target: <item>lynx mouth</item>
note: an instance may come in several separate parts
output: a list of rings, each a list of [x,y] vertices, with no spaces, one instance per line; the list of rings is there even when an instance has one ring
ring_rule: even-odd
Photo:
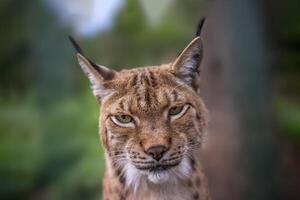
[[[180,162],[175,162],[177,163],[167,164],[159,164],[143,167],[139,166],[135,166],[138,167],[136,168],[143,171],[147,171],[151,173],[155,173],[164,172],[174,167],[178,166]]]
[[[184,180],[189,180],[192,169],[189,159],[186,157],[184,157],[180,160],[169,162],[141,162],[137,163],[129,162],[125,165],[125,169],[126,177],[128,177],[128,185],[135,185],[140,183],[140,181],[146,181],[145,183],[149,184],[152,186],[164,184],[175,184],[179,182],[177,181]]]
[[[174,167],[178,165],[180,163],[176,163],[172,164],[164,165],[159,165],[155,166],[148,170],[151,172],[160,172],[165,171]]]

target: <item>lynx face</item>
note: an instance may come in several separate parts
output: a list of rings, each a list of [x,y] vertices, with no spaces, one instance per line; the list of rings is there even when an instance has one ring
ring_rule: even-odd
[[[193,168],[193,153],[200,148],[206,126],[206,109],[198,94],[200,74],[199,66],[202,56],[202,43],[200,38],[196,37],[173,63],[157,66],[138,68],[117,72],[91,62],[80,53],[77,54],[80,65],[91,81],[94,94],[101,103],[100,120],[100,136],[104,147],[108,165],[112,168],[111,172],[123,178],[127,185],[136,187],[140,184],[161,184],[167,182],[175,182],[188,176]]]

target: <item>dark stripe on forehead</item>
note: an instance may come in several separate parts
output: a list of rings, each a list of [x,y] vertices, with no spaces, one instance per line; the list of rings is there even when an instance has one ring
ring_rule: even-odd
[[[152,87],[156,87],[157,85],[157,81],[155,77],[153,72],[151,71],[149,71],[150,79]]]
[[[142,86],[143,84],[143,78],[144,74],[142,73],[140,73],[139,76],[139,81]]]
[[[149,85],[149,80],[148,79],[145,71],[143,71],[142,73],[141,71],[139,78],[140,76],[140,80],[139,80],[141,85],[145,85],[143,86],[148,87]]]
[[[148,88],[146,86],[145,89],[144,94],[145,92],[144,96],[145,94],[145,102],[147,107],[150,107],[151,105],[151,101],[150,92]]]
[[[150,97],[148,89],[148,85],[146,81],[146,75],[143,73],[141,73],[140,76],[140,83],[139,87],[138,92],[141,98],[142,96],[143,98],[142,100],[140,97],[140,100],[145,101],[143,102],[147,105],[145,106],[148,107],[150,103]],[[138,104],[140,105],[143,103],[140,101],[138,101]]]
[[[153,103],[158,104],[158,100],[156,91],[155,91],[151,93],[153,94],[152,95]]]
[[[138,84],[134,89],[133,95],[137,97],[137,99],[139,99],[140,101],[141,97],[139,92],[139,88],[140,88]]]
[[[140,84],[139,83],[140,77],[139,75],[141,74],[135,74],[133,77],[131,83],[132,81],[131,88],[132,88],[134,89],[133,94],[135,96],[139,97],[139,92],[138,92]]]
[[[136,74],[131,78],[130,85],[131,87],[135,87],[137,84],[138,75]]]
[[[149,78],[145,73],[144,78],[144,82],[145,86],[150,86],[150,82]]]

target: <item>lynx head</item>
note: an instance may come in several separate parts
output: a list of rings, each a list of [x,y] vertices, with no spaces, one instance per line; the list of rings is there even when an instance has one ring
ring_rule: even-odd
[[[206,109],[199,95],[200,65],[203,53],[202,41],[199,37],[195,37],[174,62],[168,64],[117,71],[95,64],[86,58],[78,47],[77,57],[80,65],[90,80],[93,92],[97,99],[101,103],[100,120],[100,134],[102,143],[105,150],[107,166],[113,168],[112,172],[121,177],[125,185],[135,187],[142,183],[155,185],[186,178],[193,169],[193,155],[200,147],[206,127]]]

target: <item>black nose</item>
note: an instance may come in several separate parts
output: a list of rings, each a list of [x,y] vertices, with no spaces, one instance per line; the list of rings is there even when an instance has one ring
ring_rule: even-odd
[[[158,161],[162,158],[163,154],[167,151],[167,148],[165,146],[161,145],[156,145],[154,146],[153,146],[147,149],[146,152],[149,155],[154,159]]]

